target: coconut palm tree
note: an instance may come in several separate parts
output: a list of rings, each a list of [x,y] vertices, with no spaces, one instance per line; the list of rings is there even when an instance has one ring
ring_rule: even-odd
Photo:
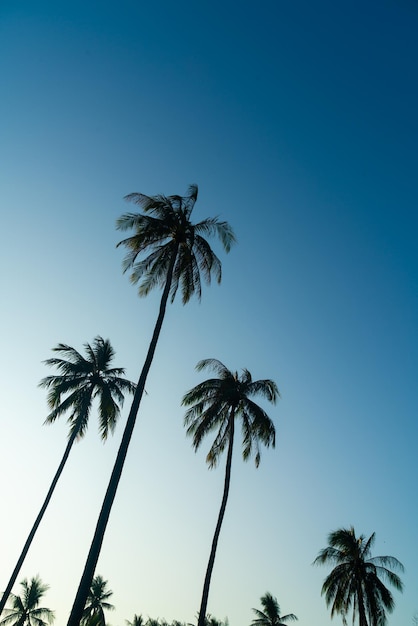
[[[157,320],[139,379],[126,425],[99,516],[90,548],[68,622],[68,626],[78,626],[99,556],[107,524],[122,472],[149,370],[151,366],[164,318],[168,300],[173,301],[180,287],[183,305],[195,294],[200,300],[202,278],[209,285],[213,275],[219,284],[221,280],[221,262],[206,241],[205,236],[218,236],[225,251],[229,252],[231,246],[235,241],[235,236],[229,224],[216,218],[208,218],[193,224],[190,219],[198,194],[198,185],[191,185],[187,196],[147,196],[138,192],[128,195],[126,199],[140,206],[144,213],[126,213],[117,220],[117,228],[123,231],[134,230],[134,234],[120,242],[128,251],[123,264],[124,271],[131,270],[131,282],[139,285],[139,296],[146,296],[153,288],[162,287],[162,293]]]
[[[211,614],[206,614],[205,621],[205,626],[229,626],[229,621],[227,617],[223,620],[221,620],[217,618]]]
[[[132,622],[128,620],[125,620],[127,626],[144,626],[144,620],[141,613],[140,615],[134,614],[134,616]]]
[[[249,371],[244,369],[241,376],[227,369],[218,359],[207,359],[199,362],[195,368],[199,371],[208,368],[218,374],[218,378],[209,379],[197,385],[183,397],[182,404],[190,407],[186,412],[184,420],[188,435],[193,437],[193,447],[197,450],[208,433],[217,430],[217,434],[206,458],[209,468],[215,467],[223,451],[227,447],[227,456],[223,496],[215,531],[205,577],[201,602],[198,617],[198,626],[205,626],[206,612],[211,578],[219,536],[228,498],[229,491],[236,418],[240,418],[242,430],[242,454],[245,461],[254,453],[256,468],[260,461],[260,442],[267,446],[275,447],[275,429],[273,423],[265,411],[250,398],[260,396],[275,404],[279,394],[276,384],[271,380],[263,380],[253,381]]]
[[[260,610],[255,608],[252,609],[257,617],[252,622],[252,626],[286,626],[286,623],[290,621],[296,621],[299,619],[293,613],[282,616],[280,613],[280,606],[278,603],[277,598],[273,597],[271,593],[267,592],[259,599],[264,610]]]
[[[328,536],[328,546],[320,551],[313,563],[317,565],[326,564],[336,565],[323,583],[322,590],[327,606],[331,606],[331,618],[337,613],[342,615],[344,625],[350,611],[353,611],[353,624],[357,617],[361,626],[383,626],[386,622],[386,612],[392,612],[394,607],[394,600],[391,593],[381,580],[386,581],[402,592],[403,584],[399,576],[391,570],[404,571],[403,565],[396,558],[389,556],[371,557],[371,549],[375,540],[375,532],[367,540],[364,535],[356,536],[354,528],[342,528],[332,532]]]
[[[95,626],[106,626],[104,611],[107,610],[114,610],[114,606],[108,602],[109,598],[113,595],[113,591],[107,588],[108,584],[108,581],[104,580],[102,576],[98,575],[93,578],[85,608],[83,612],[82,624],[86,626],[90,626],[93,622]]]
[[[46,377],[38,384],[48,390],[47,402],[51,411],[45,420],[45,424],[51,424],[64,414],[68,415],[67,421],[69,425],[69,438],[62,458],[41,508],[28,536],[0,603],[0,615],[13,586],[66,463],[75,440],[83,439],[87,429],[93,401],[97,397],[99,404],[99,429],[102,440],[106,440],[109,433],[113,431],[122,406],[125,392],[133,393],[136,385],[122,377],[125,370],[121,368],[111,368],[110,365],[115,355],[114,350],[109,341],[97,336],[91,344],[85,343],[86,358],[82,356],[77,350],[65,344],[58,344],[53,350],[64,358],[50,358],[44,362],[49,366],[57,367],[58,374]]]
[[[32,578],[29,583],[26,578],[20,583],[23,589],[23,594],[19,595],[10,594],[12,608],[5,608],[6,615],[0,622],[1,626],[45,626],[52,623],[54,619],[54,612],[48,608],[38,606],[49,587],[48,585],[44,584],[38,576]]]

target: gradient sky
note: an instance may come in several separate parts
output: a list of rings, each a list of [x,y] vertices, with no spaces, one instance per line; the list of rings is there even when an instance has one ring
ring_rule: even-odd
[[[47,411],[45,391],[36,386],[50,371],[42,364],[58,341],[80,348],[98,334],[110,339],[116,350],[115,365],[126,367],[127,377],[137,380],[156,317],[160,293],[141,300],[120,270],[123,251],[114,248],[121,237],[113,225],[121,213],[134,208],[122,200],[130,192],[184,194],[190,182],[200,185],[194,220],[216,215],[231,222],[239,241],[228,257],[213,243],[223,262],[223,285],[205,289],[201,303],[175,304],[169,308],[97,569],[109,582],[116,610],[107,617],[112,626],[122,626],[136,614],[192,622],[199,607],[203,577],[222,493],[224,461],[212,472],[205,465],[206,446],[196,455],[184,433],[182,395],[203,378],[193,370],[200,358],[219,358],[231,369],[249,368],[255,378],[274,378],[283,396],[277,406],[268,409],[277,426],[277,449],[263,451],[260,469],[242,461],[236,446],[230,498],[215,562],[208,611],[235,626],[248,626],[266,590],[278,597],[283,613],[295,612],[301,626],[322,626],[331,620],[319,590],[328,570],[310,565],[332,529],[351,525],[366,535],[376,532],[375,554],[393,554],[405,564],[404,594],[395,593],[396,607],[388,625],[409,624],[418,608],[417,476],[418,244],[418,6],[415,0],[212,2],[108,2],[0,0],[0,129],[2,384],[0,459],[2,479],[0,588],[4,587],[64,450],[67,433],[65,422],[43,427]],[[58,626],[66,624],[129,407],[128,401],[114,436],[104,446],[99,440],[94,412],[88,434],[73,451],[18,580],[38,574],[51,586],[44,603],[56,611]]]

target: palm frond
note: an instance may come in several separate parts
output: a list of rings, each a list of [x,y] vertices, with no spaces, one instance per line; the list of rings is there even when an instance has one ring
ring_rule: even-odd
[[[230,377],[231,373],[228,369],[222,362],[217,359],[211,358],[203,359],[199,361],[195,367],[196,371],[200,372],[204,369],[210,369],[216,373],[221,378],[225,378]]]
[[[277,384],[273,380],[267,379],[262,380],[252,381],[248,382],[248,392],[247,392],[249,396],[259,396],[263,397],[273,404],[275,404],[280,397],[280,393],[278,389]]]
[[[194,205],[197,199],[198,195],[198,185],[196,184],[190,184],[188,188],[188,190],[187,197],[192,205]]]
[[[220,240],[224,249],[227,253],[230,252],[231,246],[237,242],[236,237],[233,230],[227,221],[219,221],[218,216],[213,218],[207,218],[199,222],[195,226],[195,231],[200,234],[208,236],[217,236]]]

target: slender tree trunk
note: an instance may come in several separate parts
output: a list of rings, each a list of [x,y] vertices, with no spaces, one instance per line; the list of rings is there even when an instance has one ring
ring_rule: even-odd
[[[169,294],[171,286],[174,267],[177,256],[177,248],[173,253],[167,275],[167,279],[161,299],[159,313],[147,354],[138,382],[125,428],[99,516],[93,538],[68,622],[66,626],[79,626],[101,549],[107,525],[123,468],[140,404],[160,333],[165,314]]]
[[[28,536],[18,560],[5,590],[0,601],[0,615],[2,613],[17,577],[25,559],[37,530],[50,501],[58,481],[64,468],[73,444],[77,435],[77,431],[75,429],[69,439],[63,456],[49,489],[43,504]]]
[[[205,626],[208,600],[211,577],[214,565],[218,541],[223,520],[227,503],[229,492],[231,472],[234,435],[234,431],[235,409],[233,407],[229,418],[230,423],[229,428],[229,441],[226,465],[223,496],[216,526],[207,567],[204,583],[200,608],[198,618],[198,626]]]
[[[357,595],[359,615],[359,626],[368,626],[364,604],[363,594],[362,592],[361,583],[359,583],[358,588]]]

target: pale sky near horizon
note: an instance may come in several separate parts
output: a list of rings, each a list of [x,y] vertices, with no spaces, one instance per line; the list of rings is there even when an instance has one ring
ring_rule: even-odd
[[[156,317],[160,293],[141,300],[122,271],[115,220],[132,206],[122,200],[130,192],[184,194],[190,182],[200,185],[194,220],[216,215],[231,222],[239,241],[228,256],[213,242],[223,264],[223,282],[205,289],[201,302],[169,307],[97,569],[114,592],[109,625],[122,626],[136,614],[192,622],[198,610],[205,569],[222,494],[225,458],[214,472],[205,466],[205,446],[195,455],[183,431],[181,396],[203,378],[193,370],[200,358],[217,357],[231,369],[249,368],[255,378],[274,378],[283,396],[275,407],[265,407],[277,426],[276,450],[263,450],[259,469],[241,459],[236,445],[230,495],[213,574],[208,611],[235,626],[249,626],[261,595],[268,591],[277,597],[283,613],[295,612],[301,626],[322,626],[331,619],[319,590],[328,568],[313,568],[312,562],[332,529],[353,525],[358,533],[376,533],[375,555],[392,554],[405,563],[404,594],[394,591],[396,607],[387,624],[410,624],[418,606],[417,478],[418,242],[418,5],[414,0],[287,2],[107,2],[0,0],[0,149],[2,341],[1,467],[3,490],[0,541],[0,588],[4,588],[64,450],[67,433],[65,419],[50,428],[42,425],[47,413],[45,392],[36,385],[49,371],[42,362],[59,341],[79,348],[99,334],[110,339],[116,351],[115,365],[125,367],[128,378],[137,380]],[[128,400],[114,436],[103,446],[93,412],[87,437],[75,446],[18,580],[38,574],[50,587],[44,603],[56,611],[56,625],[66,624],[128,411]]]

